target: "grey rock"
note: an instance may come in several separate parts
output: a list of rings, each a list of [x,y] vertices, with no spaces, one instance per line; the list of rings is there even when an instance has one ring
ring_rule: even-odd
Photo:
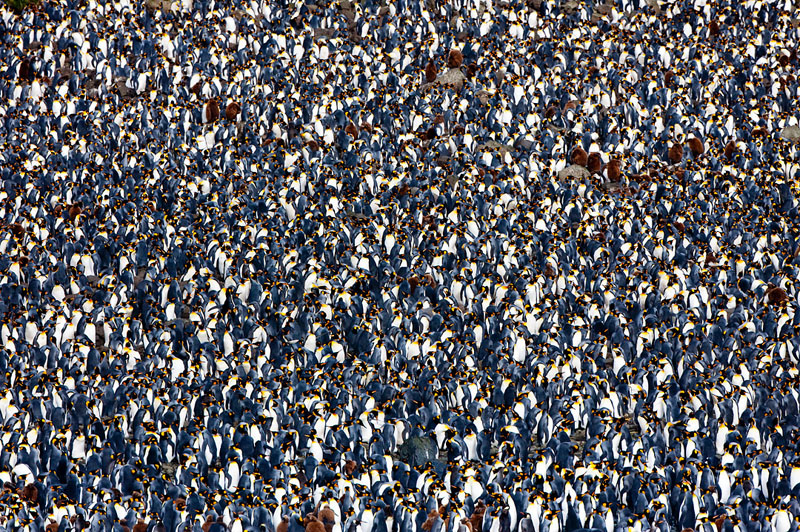
[[[514,142],[514,148],[523,151],[529,151],[533,145],[533,141],[530,140],[520,135]]]
[[[438,458],[438,450],[436,444],[431,438],[425,437],[413,437],[403,443],[398,449],[398,455],[401,460],[406,462],[412,467],[422,466],[428,462],[432,462]]]
[[[155,10],[170,11],[172,7],[172,0],[145,0],[145,7],[149,10],[153,11]]]
[[[606,4],[599,4],[594,6],[593,7],[593,11],[601,15],[607,16],[611,14],[614,5]]]
[[[599,4],[592,7],[592,21],[597,22],[602,19],[610,16],[613,8],[613,6],[608,4]]]
[[[503,155],[512,151],[513,147],[498,142],[493,140],[490,140],[485,143],[478,145],[476,149],[480,150],[497,151]]]
[[[83,84],[84,88],[88,91],[99,88],[101,84],[101,80],[96,78],[96,70],[87,69],[84,73]]]
[[[460,68],[451,68],[439,75],[433,82],[424,84],[421,88],[424,90],[429,89],[437,85],[452,86],[457,90],[462,90],[464,83],[467,78]]]
[[[788,126],[784,127],[780,134],[782,138],[794,142],[800,140],[800,127],[796,126]]]
[[[335,34],[336,31],[335,28],[314,28],[314,39],[328,38],[332,38]]]
[[[661,13],[661,8],[659,0],[646,0],[646,2],[645,2],[648,6],[652,7],[654,11],[657,15]]]
[[[504,67],[500,67],[495,74],[495,84],[499,87],[503,82],[505,78],[507,71],[508,70]]]
[[[585,167],[578,165],[573,164],[573,165],[568,166],[559,172],[558,175],[559,180],[563,180],[584,179],[590,177],[590,173]]]
[[[368,220],[369,218],[368,216],[362,213],[355,211],[351,209],[346,209],[344,215],[350,218],[352,218],[358,220]]]
[[[115,81],[115,86],[117,90],[122,98],[131,98],[137,95],[134,89],[127,86],[127,78],[117,78]]]
[[[608,193],[614,193],[618,192],[622,190],[622,185],[617,182],[607,182],[601,184],[600,187],[603,190]]]
[[[561,4],[561,11],[564,13],[572,13],[576,11],[582,7],[582,2],[575,0],[571,0]]]

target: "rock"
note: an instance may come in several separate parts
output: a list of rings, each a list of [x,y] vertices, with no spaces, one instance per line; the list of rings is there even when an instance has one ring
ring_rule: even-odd
[[[369,218],[368,216],[360,212],[358,212],[348,208],[348,209],[345,210],[345,216],[356,220],[368,220]]]
[[[170,478],[175,478],[175,474],[178,468],[179,464],[174,461],[170,462],[166,462],[159,464],[163,474]]]
[[[574,164],[569,166],[568,166],[559,172],[558,175],[559,180],[567,180],[584,179],[590,177],[589,171],[585,167],[578,165]]]
[[[115,86],[117,90],[122,98],[131,98],[137,95],[134,89],[127,86],[127,78],[117,78],[115,81]]]
[[[611,14],[613,7],[612,5],[606,4],[598,4],[593,7],[593,11],[598,13],[598,14],[606,16]]]
[[[525,151],[525,152],[529,151],[533,145],[533,141],[525,136],[521,136],[514,140],[514,148],[518,150]]]
[[[314,28],[314,38],[317,39],[325,38],[326,39],[332,38],[335,34],[336,30],[335,28]]]
[[[437,459],[438,451],[436,444],[431,438],[425,437],[413,437],[403,443],[398,449],[399,458],[403,461],[408,463],[411,468],[422,466]]]
[[[653,10],[656,15],[659,15],[661,12],[661,8],[659,0],[646,0],[645,4],[649,6],[654,9]]]
[[[505,78],[507,71],[508,70],[504,67],[500,67],[495,73],[495,82],[496,86],[500,87],[502,84]]]
[[[354,3],[349,0],[339,0],[338,7],[341,13],[347,20],[348,27],[355,22],[355,7]]]
[[[170,11],[172,7],[172,0],[145,0],[145,6],[148,10],[155,11],[155,10]]]
[[[592,11],[592,16],[591,20],[594,22],[601,20],[610,16],[612,12],[613,6],[605,4],[594,5]]]
[[[574,12],[581,8],[582,2],[575,0],[570,0],[561,4],[561,12],[565,14],[569,14]]]
[[[621,191],[623,188],[621,184],[617,182],[607,182],[601,184],[600,187],[603,190],[608,193],[615,193]]]
[[[800,138],[800,127],[796,126],[788,126],[784,127],[780,134],[782,138],[793,142],[797,142]]]
[[[487,105],[491,97],[491,95],[488,91],[481,89],[483,90],[479,90],[476,94],[477,99],[484,105]]]
[[[99,88],[101,84],[101,80],[96,78],[96,71],[91,69],[87,69],[84,73],[83,82],[83,87],[88,91]]]
[[[509,153],[513,150],[512,146],[505,145],[493,140],[490,140],[485,143],[478,145],[476,149],[481,150],[498,151],[502,155]]]
[[[240,142],[245,142],[247,139],[247,130],[246,126],[244,122],[238,122],[236,125],[237,137]]]
[[[462,87],[466,77],[460,68],[451,68],[444,72],[438,76],[436,82],[441,84],[448,85],[453,85],[458,87]]]
[[[423,90],[431,88],[436,85],[452,86],[459,92],[463,87],[466,77],[460,68],[451,68],[437,76],[436,80],[430,83],[426,83],[421,87]]]

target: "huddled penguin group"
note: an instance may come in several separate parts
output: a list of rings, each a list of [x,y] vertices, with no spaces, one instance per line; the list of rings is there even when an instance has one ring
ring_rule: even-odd
[[[0,6],[0,531],[267,532],[798,532],[800,528],[800,282],[798,17],[791,0],[246,0],[42,0],[19,12]]]

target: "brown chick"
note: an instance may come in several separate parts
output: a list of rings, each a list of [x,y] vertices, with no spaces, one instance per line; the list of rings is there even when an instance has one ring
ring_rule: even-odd
[[[586,151],[582,148],[580,146],[576,146],[572,151],[571,156],[571,163],[585,167],[587,166],[588,162],[588,155]]]
[[[305,532],[325,532],[325,526],[312,514],[307,514],[305,521]]]
[[[421,528],[426,532],[430,532],[436,520],[441,516],[437,510],[432,510],[428,515],[426,520],[423,524]]]
[[[688,145],[693,157],[696,158],[703,154],[705,152],[703,143],[700,139],[696,137],[689,138]]]
[[[77,217],[82,213],[82,208],[80,204],[76,202],[71,205],[68,212],[70,221],[74,222]]]
[[[608,179],[612,182],[619,182],[621,175],[621,162],[617,159],[611,159],[606,167],[606,171]]]
[[[18,79],[23,82],[27,82],[31,76],[31,62],[29,58],[26,57],[20,62],[18,74]]]
[[[425,69],[425,77],[427,83],[431,83],[435,81],[437,77],[437,70],[435,64],[431,59],[428,63]]]
[[[766,293],[768,300],[769,304],[774,305],[781,305],[789,300],[788,296],[785,291],[781,288],[771,283],[768,284],[768,289]]]
[[[353,122],[350,122],[345,128],[345,132],[349,135],[354,139],[358,137],[359,131],[358,133],[358,129]]]
[[[479,500],[475,507],[471,516],[470,521],[473,532],[482,532],[482,523],[484,514],[486,509],[484,501]]]
[[[586,167],[588,171],[592,174],[596,174],[600,172],[602,168],[602,161],[601,156],[599,152],[592,152],[588,154]]]
[[[203,524],[202,527],[203,532],[209,532],[209,531],[212,525],[213,527],[214,521],[214,517],[211,515],[207,515],[206,520]]]
[[[420,282],[418,277],[414,276],[408,279],[409,284],[411,293],[413,293],[419,285]]]
[[[722,532],[724,527],[725,522],[728,518],[727,514],[722,514],[714,520],[714,524],[716,528],[717,532]]]
[[[729,160],[732,159],[732,158],[734,154],[737,150],[736,143],[732,140],[725,145],[724,152],[725,157]]]
[[[133,526],[132,532],[147,532],[148,528],[148,524],[142,519],[140,518],[134,527]]]
[[[214,122],[219,119],[220,113],[219,105],[215,99],[211,99],[207,104],[205,108],[205,118],[207,122]]]
[[[289,517],[287,516],[283,516],[281,522],[277,525],[276,530],[276,532],[288,532],[288,527]]]
[[[462,52],[456,49],[451,49],[449,53],[448,60],[448,68],[458,68],[462,65],[463,61],[463,56]]]
[[[236,119],[241,109],[240,105],[235,102],[231,102],[226,106],[225,115],[228,121],[232,121]]]
[[[324,525],[326,532],[332,532],[333,527],[335,523],[335,514],[331,508],[327,504],[319,511],[319,518],[320,522]]]
[[[11,232],[16,238],[20,238],[21,237],[25,234],[25,230],[23,226],[18,223],[14,223],[9,226]]]
[[[683,157],[683,147],[679,143],[675,143],[668,149],[668,156],[669,160],[672,164],[676,164],[680,163]]]
[[[26,484],[20,491],[20,495],[22,499],[32,504],[36,503],[38,500],[38,491],[37,487],[33,484]]]

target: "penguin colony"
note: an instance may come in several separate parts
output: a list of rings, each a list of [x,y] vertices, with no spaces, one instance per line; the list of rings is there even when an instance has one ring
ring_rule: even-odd
[[[630,0],[608,4],[509,1],[271,2],[45,0],[20,14],[0,9],[0,174],[0,437],[0,528],[9,531],[529,532],[600,531],[796,532],[800,518],[798,246],[798,22],[792,1]]]

